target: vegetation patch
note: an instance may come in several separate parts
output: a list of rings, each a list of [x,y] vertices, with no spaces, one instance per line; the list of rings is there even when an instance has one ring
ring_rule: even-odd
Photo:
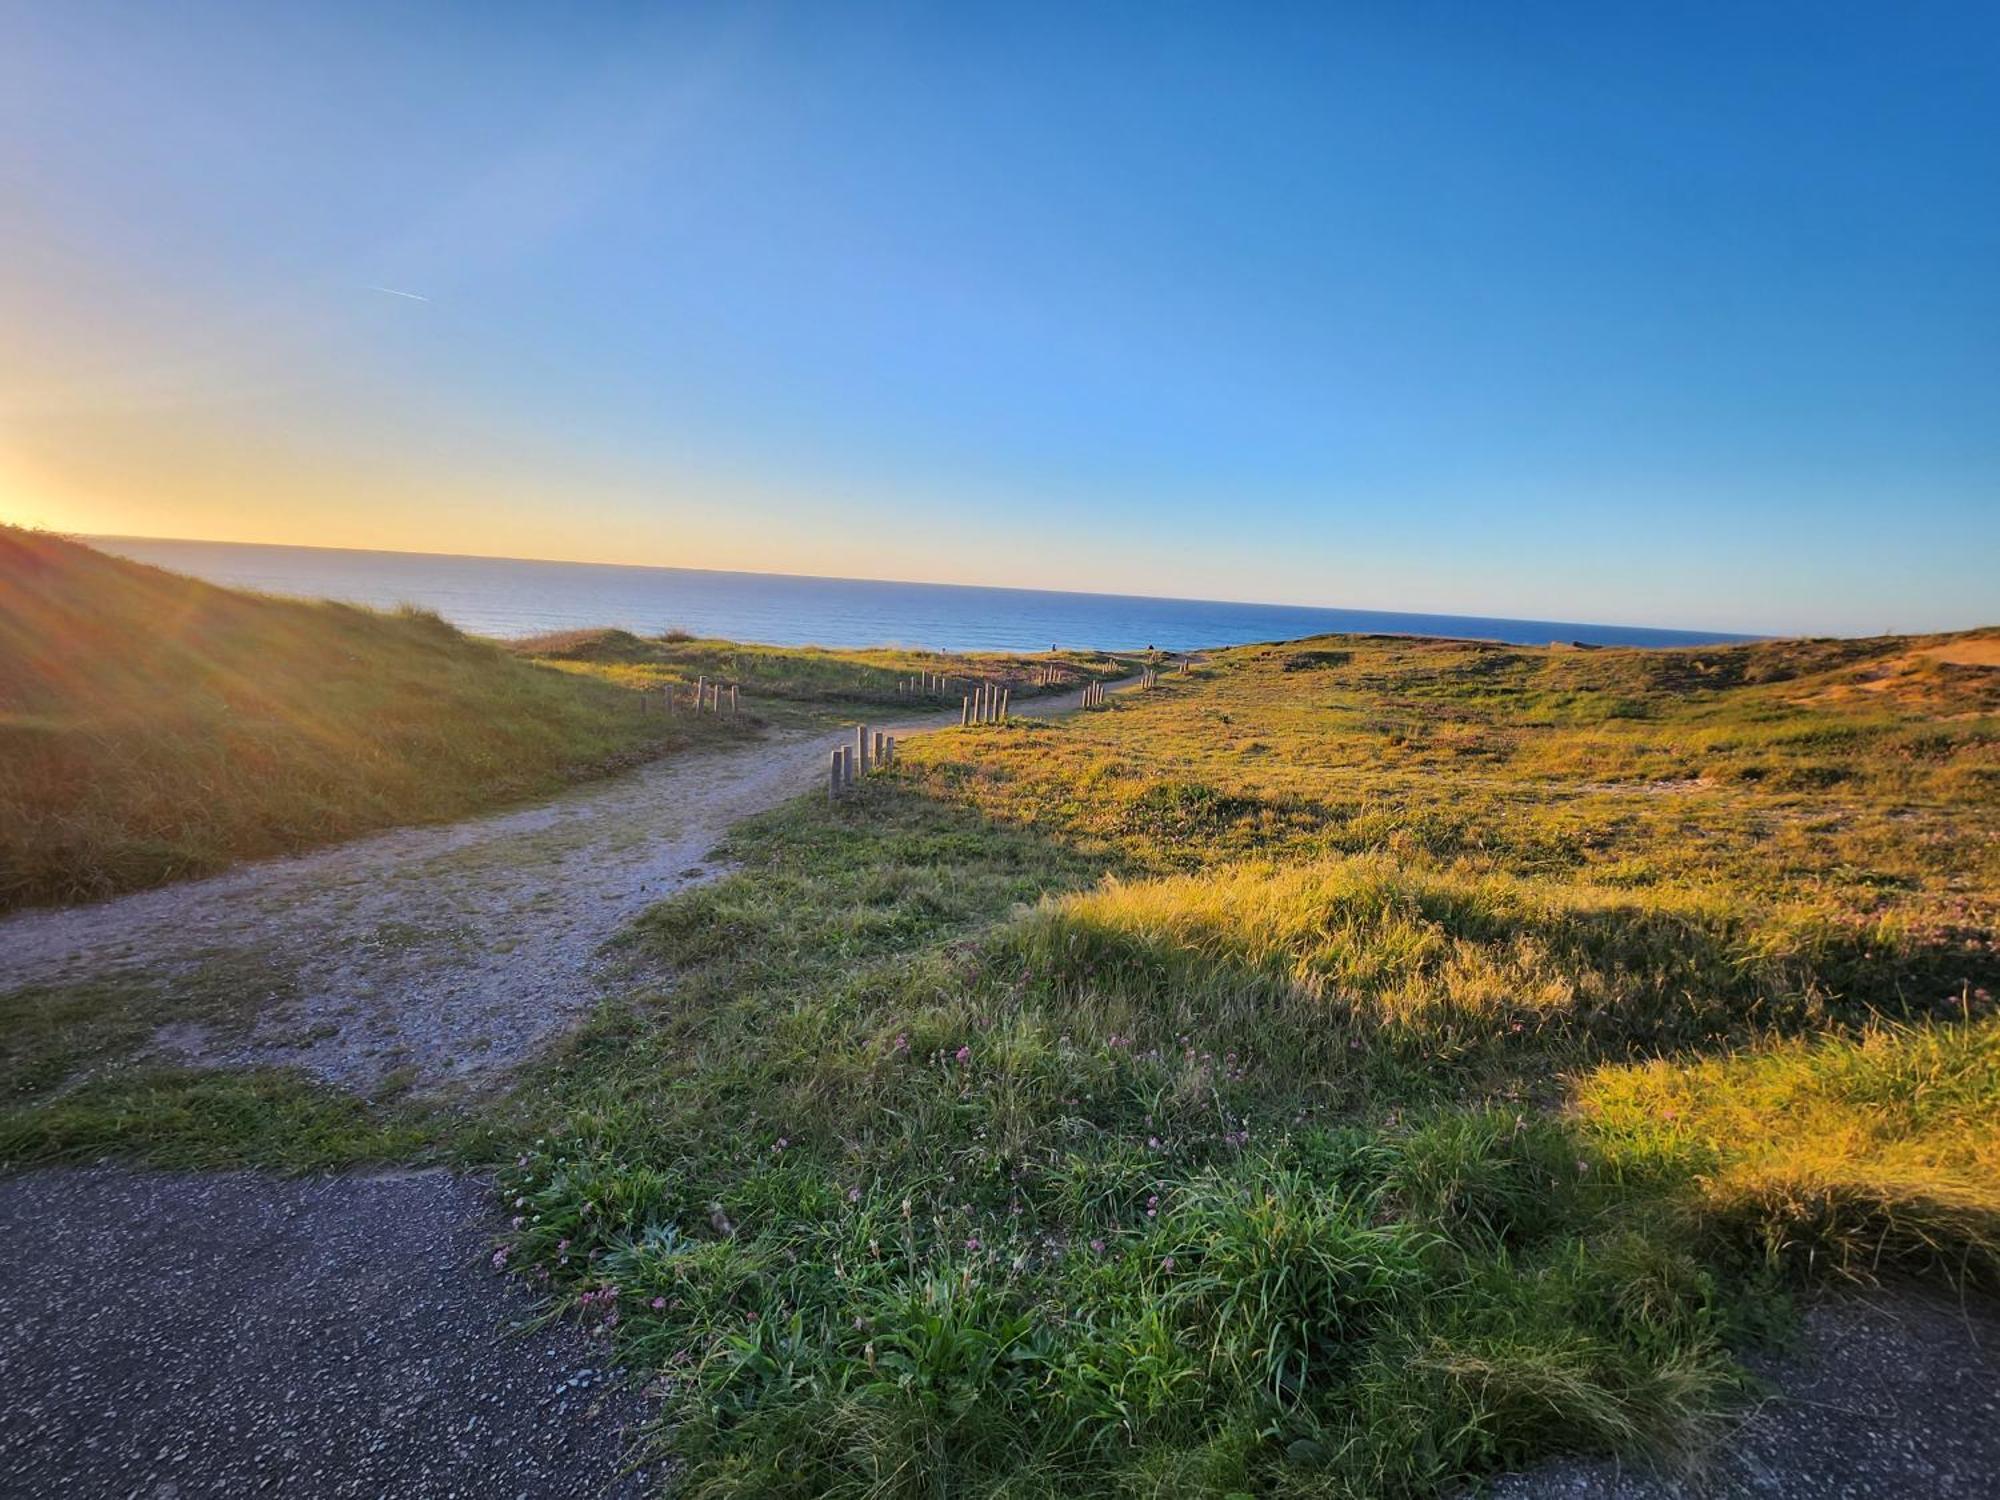
[[[239,860],[302,849],[397,824],[461,818],[702,741],[740,737],[746,729],[722,720],[648,713],[637,694],[523,660],[496,644],[466,636],[425,611],[382,612],[226,590],[43,534],[0,527],[0,906],[87,899],[215,871]]]
[[[1571,1450],[1673,1462],[1698,1450],[1744,1393],[1732,1350],[1777,1328],[1791,1290],[1895,1272],[1992,1280],[2000,1097],[1991,807],[1960,798],[1990,725],[1801,706],[1788,695],[1878,647],[1768,644],[1664,664],[1625,650],[1543,655],[1445,643],[1343,641],[1303,701],[1282,648],[1246,648],[1088,717],[914,741],[899,769],[835,808],[811,800],[740,830],[734,876],[657,908],[632,939],[677,972],[671,989],[611,1008],[520,1097],[503,1187],[517,1221],[501,1256],[663,1383],[690,1494],[1439,1494],[1496,1469]]]

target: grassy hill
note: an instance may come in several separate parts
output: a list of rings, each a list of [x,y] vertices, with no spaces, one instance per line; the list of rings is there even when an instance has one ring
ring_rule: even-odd
[[[690,1494],[1431,1496],[1548,1454],[1582,1449],[1671,1462],[1692,1452],[1747,1391],[1733,1351],[1784,1328],[1793,1295],[1834,1282],[1907,1275],[2000,1287],[2000,634],[1774,643],[1686,651],[1551,651],[1381,638],[1324,639],[1217,653],[1196,672],[1075,717],[930,735],[846,803],[806,800],[738,830],[735,874],[657,907],[635,940],[674,970],[673,992],[612,1007],[526,1090],[503,1190],[518,1216],[507,1257],[674,1393],[668,1420]]]
[[[953,686],[931,700],[945,706],[957,702],[965,682],[982,681],[1008,687],[1015,701],[1071,690],[1080,682],[1116,678],[1131,670],[1129,663],[1102,652],[1076,651],[1025,656],[1002,653],[937,653],[898,648],[839,649],[763,645],[694,637],[678,632],[647,639],[616,628],[566,631],[509,643],[521,655],[631,687],[651,689],[695,683],[700,677],[740,683],[763,703],[774,699],[819,705],[904,706],[912,702],[901,685],[925,672],[951,678]],[[1053,666],[1063,674],[1060,683],[1039,683],[1038,673]]]
[[[240,593],[120,559],[55,536],[0,527],[0,907],[93,897],[217,870],[236,860],[308,847],[396,824],[453,818],[553,789],[670,750],[696,736],[730,735],[729,726],[642,711],[635,693],[533,663],[418,611],[388,612]]]

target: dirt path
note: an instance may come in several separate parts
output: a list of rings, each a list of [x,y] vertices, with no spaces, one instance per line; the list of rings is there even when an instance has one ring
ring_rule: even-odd
[[[506,1071],[574,1022],[604,992],[604,944],[644,908],[712,872],[701,864],[732,824],[821,783],[830,748],[852,734],[803,734],[677,756],[536,806],[445,826],[407,829],[94,905],[21,913],[0,922],[0,989],[123,977],[161,990],[161,1011],[185,1017],[162,1028],[155,1046],[168,1059],[204,1066],[294,1065],[337,1085],[368,1091],[395,1074],[425,1088],[479,1085]],[[958,722],[953,714],[879,725],[903,736]],[[1076,694],[1037,701],[1017,716],[1043,717],[1075,710]],[[219,1023],[204,993],[227,990],[243,1023]]]

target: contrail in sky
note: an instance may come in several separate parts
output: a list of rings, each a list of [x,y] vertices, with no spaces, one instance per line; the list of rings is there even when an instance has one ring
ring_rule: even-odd
[[[395,296],[428,303],[431,299],[425,296],[385,286],[371,285],[368,289]]]

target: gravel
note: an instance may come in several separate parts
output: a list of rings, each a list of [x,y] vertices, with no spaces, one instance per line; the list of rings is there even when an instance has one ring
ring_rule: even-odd
[[[701,863],[734,823],[819,784],[832,744],[851,741],[850,731],[687,753],[571,792],[544,804],[444,826],[412,828],[92,905],[22,912],[0,921],[0,989],[128,976],[157,990],[163,1023],[152,1042],[158,1057],[189,1066],[294,1066],[337,1086],[371,1092],[392,1078],[425,1091],[490,1084],[575,1022],[607,989],[604,944],[649,905],[713,873]],[[249,1028],[208,1024],[194,1000],[215,978],[255,1002]],[[904,733],[943,722],[934,718],[892,727]]]
[[[32,1173],[0,1182],[0,1236],[11,1249],[0,1267],[0,1495],[403,1497],[407,1500],[638,1495],[657,1483],[658,1472],[624,1472],[648,1403],[605,1370],[606,1347],[568,1324],[509,1336],[534,1308],[489,1266],[496,1211],[484,1184],[438,1171],[300,1181],[249,1175],[152,1174],[99,1168]]]
[[[1989,1500],[2000,1495],[2000,1308],[1990,1303],[1963,1305],[1912,1290],[1828,1300],[1808,1312],[1797,1350],[1752,1364],[1774,1391],[1722,1444],[1696,1476],[1672,1476],[1626,1468],[1611,1462],[1567,1461],[1501,1480],[1489,1491],[1495,1500],[1822,1500]]]

